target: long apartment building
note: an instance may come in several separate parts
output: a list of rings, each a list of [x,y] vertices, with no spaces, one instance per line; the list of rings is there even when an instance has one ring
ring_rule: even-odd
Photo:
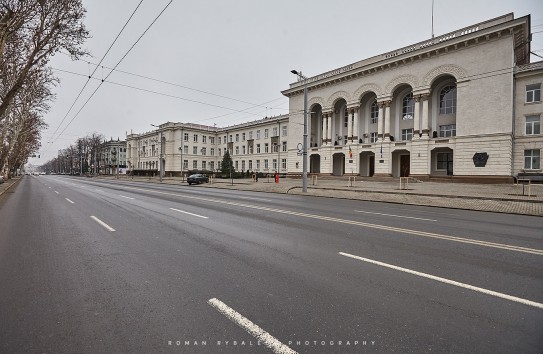
[[[184,174],[191,172],[215,172],[220,170],[220,164],[226,151],[230,152],[234,168],[237,172],[287,173],[288,145],[288,116],[282,115],[222,128],[189,123],[176,123],[168,122],[161,125],[155,130],[140,134],[130,134],[127,138],[127,154],[128,168],[136,174],[143,175],[157,174],[160,169],[160,158],[161,154],[166,176],[179,176],[182,170]]]
[[[513,13],[496,18],[294,82],[282,94],[289,98],[290,116],[269,118],[225,128],[218,128],[185,123],[165,123],[153,132],[128,135],[128,162],[131,169],[142,172],[159,169],[159,150],[162,145],[166,173],[179,174],[183,160],[183,170],[215,171],[226,149],[230,150],[237,171],[280,172],[302,174],[302,157],[299,150],[303,137],[304,88],[307,87],[309,173],[328,175],[390,176],[394,177],[413,176],[423,179],[438,177],[466,180],[508,181],[519,174],[541,179],[541,151],[543,147],[543,137],[541,133],[543,62],[530,63],[531,28],[529,15],[515,19]]]

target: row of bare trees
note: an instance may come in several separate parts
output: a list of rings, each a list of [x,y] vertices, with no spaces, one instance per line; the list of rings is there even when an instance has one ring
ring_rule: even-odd
[[[83,23],[85,11],[81,0],[0,0],[0,174],[11,174],[21,167],[31,155],[37,153],[40,147],[41,132],[48,126],[44,119],[54,98],[53,87],[59,82],[52,73],[49,63],[50,58],[61,50],[69,53],[74,60],[88,54],[81,46],[90,35]]]
[[[58,156],[48,161],[41,166],[41,170],[48,173],[57,173],[76,174],[92,172],[93,173],[97,173],[100,162],[103,158],[103,153],[104,137],[102,134],[94,133],[92,135],[88,135],[85,137],[76,139],[76,141],[68,147],[59,151]]]

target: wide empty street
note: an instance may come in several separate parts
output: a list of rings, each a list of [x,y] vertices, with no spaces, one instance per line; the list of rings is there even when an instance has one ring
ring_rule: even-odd
[[[228,190],[200,186],[172,185],[61,176],[26,176],[0,200],[0,352],[76,353],[163,352],[206,353],[210,352],[343,353],[374,352],[511,352],[540,353],[543,349],[543,219],[539,217],[292,195]]]

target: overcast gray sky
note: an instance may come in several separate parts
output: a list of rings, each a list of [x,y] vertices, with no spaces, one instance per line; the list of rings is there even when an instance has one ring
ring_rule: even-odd
[[[431,0],[396,1],[328,0],[230,0],[174,1],[117,68],[125,73],[114,71],[80,112],[81,107],[99,84],[167,4],[170,0],[144,0],[136,13],[96,73],[71,111],[68,111],[93,70],[141,0],[82,0],[87,11],[85,23],[92,36],[85,45],[93,56],[75,63],[63,54],[56,54],[51,63],[62,83],[55,89],[56,98],[46,119],[50,129],[43,132],[41,159],[29,159],[30,163],[39,165],[56,156],[58,151],[70,145],[76,138],[97,132],[109,138],[125,139],[126,132],[142,133],[153,129],[150,124],[160,124],[168,121],[227,126],[288,112],[288,99],[279,93],[297,78],[289,70],[301,70],[306,76],[313,76],[376,55],[431,38]],[[532,50],[543,57],[543,0],[434,0],[434,33],[438,35],[512,12],[518,18],[531,13],[533,37]],[[532,61],[543,60],[532,55]],[[157,80],[145,79],[134,74]]]

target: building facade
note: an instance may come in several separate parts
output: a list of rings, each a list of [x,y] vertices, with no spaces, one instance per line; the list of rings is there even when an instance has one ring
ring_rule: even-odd
[[[128,169],[138,175],[159,175],[161,159],[164,166],[165,176],[179,176],[182,170],[184,175],[196,172],[212,173],[220,171],[220,164],[226,151],[230,152],[235,172],[287,173],[289,116],[282,116],[272,117],[224,128],[220,128],[190,123],[174,123],[170,122],[162,124],[155,130],[140,134],[130,134],[127,138],[127,157]]]
[[[97,161],[99,168],[99,174],[125,174],[127,169],[126,154],[127,154],[126,150],[126,141],[116,140],[110,139],[110,141],[104,141],[101,145],[98,154]]]
[[[138,174],[158,174],[161,160],[167,175],[179,175],[181,171],[217,172],[224,151],[230,151],[236,171],[301,174],[303,166],[301,150],[304,125],[304,87],[307,87],[308,172],[313,174],[336,175],[382,176],[491,181],[508,181],[519,175],[540,176],[543,141],[540,124],[543,107],[541,100],[541,85],[543,81],[543,62],[530,63],[530,15],[516,19],[509,14],[370,58],[292,83],[282,94],[289,98],[290,114],[222,128],[186,123],[164,123],[156,130],[142,134],[130,134],[127,139],[127,154],[128,168]]]
[[[542,143],[539,133],[526,138],[515,133],[522,129],[523,110],[535,116],[541,112],[540,98],[524,107],[525,85],[541,83],[541,71],[522,69],[529,63],[530,47],[530,16],[516,19],[510,14],[330,71],[292,84],[282,93],[289,98],[291,112],[303,112],[304,84],[308,87],[309,134],[310,138],[309,161],[309,172],[338,175],[355,174],[366,176],[413,176],[425,179],[432,177],[468,179],[509,179],[521,171],[523,150],[539,150]],[[291,137],[302,137],[303,113],[290,115]],[[301,172],[294,164],[300,159],[291,154],[289,172]],[[527,143],[532,149],[519,147]]]

